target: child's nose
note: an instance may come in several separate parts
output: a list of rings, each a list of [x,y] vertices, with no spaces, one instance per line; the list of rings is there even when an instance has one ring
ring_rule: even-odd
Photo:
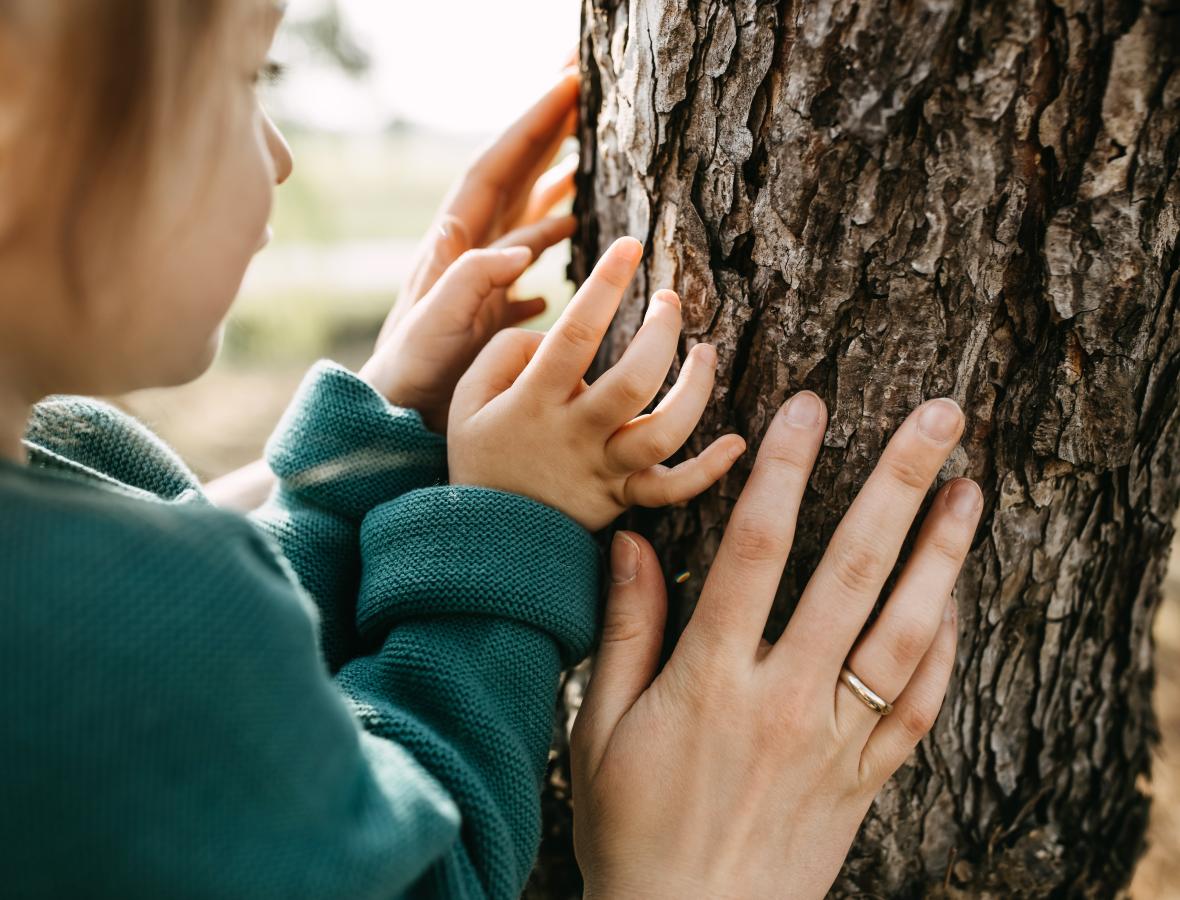
[[[281,185],[291,176],[293,169],[293,156],[287,141],[269,116],[264,113],[267,145],[275,165],[276,175],[275,181],[277,185]]]

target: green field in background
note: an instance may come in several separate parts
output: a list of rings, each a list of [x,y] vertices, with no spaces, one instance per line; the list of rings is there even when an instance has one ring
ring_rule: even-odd
[[[286,132],[296,162],[291,178],[277,190],[272,222],[274,240],[264,254],[296,253],[309,247],[318,249],[387,240],[404,250],[407,241],[417,241],[425,233],[447,191],[479,150],[481,140],[407,130],[375,135],[359,136],[297,131]],[[356,290],[333,283],[330,278],[310,277],[305,283],[274,290],[246,290],[236,302],[228,321],[221,365],[249,366],[312,360],[371,344],[397,295],[397,283]],[[551,309],[533,327],[547,327],[569,296],[562,259],[547,255],[527,280],[526,295],[541,294],[550,299]],[[254,265],[273,265],[273,261],[260,259]]]

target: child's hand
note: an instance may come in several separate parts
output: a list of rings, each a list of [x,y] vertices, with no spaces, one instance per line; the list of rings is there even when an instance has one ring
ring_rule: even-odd
[[[573,217],[547,218],[510,233],[487,249],[466,251],[442,275],[430,289],[399,321],[358,374],[394,404],[418,410],[427,426],[438,433],[445,433],[451,396],[459,379],[495,332],[537,315],[546,308],[543,298],[511,302],[506,292],[541,252],[573,234]]]
[[[583,379],[638,264],[643,246],[631,237],[613,243],[547,335],[513,328],[494,338],[457,385],[449,419],[448,464],[452,483],[482,486],[525,495],[559,509],[591,531],[605,526],[631,505],[658,506],[685,501],[706,489],[727,471],[746,446],[741,436],[726,434],[697,456],[670,469],[658,464],[673,454],[690,436],[711,397],[717,355],[709,344],[697,344],[688,355],[677,382],[651,415],[639,415],[658,392],[675,357],[681,326],[679,299],[670,290],[655,293],[644,322],[620,361],[590,386]]]

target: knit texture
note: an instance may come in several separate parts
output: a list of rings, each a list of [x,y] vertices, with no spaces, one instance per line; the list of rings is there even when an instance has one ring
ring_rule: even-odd
[[[348,371],[326,362],[314,367],[268,445],[267,458],[281,479],[265,506],[248,518],[211,507],[187,466],[146,428],[105,403],[59,396],[38,405],[26,436],[31,465],[0,464],[0,771],[0,879],[5,895],[117,897],[519,897],[540,842],[539,800],[561,667],[584,658],[595,632],[602,561],[589,533],[551,507],[504,492],[446,485],[444,439],[427,431],[416,413],[392,406]]]

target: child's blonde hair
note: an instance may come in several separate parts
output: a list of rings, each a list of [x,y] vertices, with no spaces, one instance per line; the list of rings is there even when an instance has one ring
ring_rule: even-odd
[[[104,215],[115,201],[124,212],[133,211],[137,197],[150,183],[162,137],[177,122],[177,112],[218,59],[216,41],[211,40],[232,0],[0,0],[0,45],[22,86],[23,102],[7,122],[0,122],[0,139],[13,156],[8,168],[19,181],[3,188],[17,192],[17,208],[51,216],[60,230],[61,248],[67,263],[75,258],[80,225],[101,194]],[[21,215],[9,227],[29,227],[28,216]]]

